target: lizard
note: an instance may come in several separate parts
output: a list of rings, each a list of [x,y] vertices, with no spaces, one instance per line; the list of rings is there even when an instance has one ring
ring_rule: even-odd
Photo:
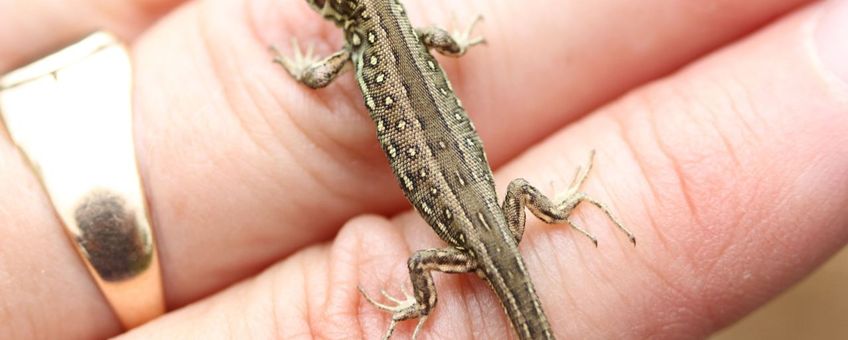
[[[360,292],[369,303],[393,315],[384,339],[390,338],[400,320],[419,319],[413,334],[414,339],[437,302],[436,289],[431,272],[458,273],[474,272],[488,282],[502,304],[513,328],[520,339],[555,339],[518,247],[525,228],[525,207],[546,223],[566,223],[590,239],[597,247],[597,238],[567,218],[578,204],[585,201],[599,207],[635,246],[635,237],[610,211],[606,205],[579,191],[592,166],[594,149],[585,168],[580,167],[561,200],[552,201],[522,178],[516,179],[509,184],[502,206],[498,204],[492,172],[474,126],[441,67],[430,53],[431,49],[448,56],[461,57],[470,47],[486,42],[482,37],[471,38],[471,33],[480,15],[464,31],[451,33],[437,27],[413,28],[403,6],[398,0],[306,0],[311,7],[343,30],[345,43],[340,50],[320,60],[313,57],[311,45],[304,54],[300,49],[296,39],[292,39],[293,57],[288,57],[276,51],[275,61],[300,83],[315,89],[325,87],[352,65],[367,108],[375,124],[378,141],[405,196],[448,247],[418,250],[407,261],[413,294],[404,291],[405,299],[399,299],[380,291],[393,305],[379,303],[358,287]]]

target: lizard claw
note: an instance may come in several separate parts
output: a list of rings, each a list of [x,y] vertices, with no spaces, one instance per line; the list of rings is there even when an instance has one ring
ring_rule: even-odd
[[[298,81],[302,80],[304,75],[310,66],[311,66],[318,61],[313,54],[313,44],[308,44],[305,55],[302,51],[296,38],[292,38],[291,40],[293,55],[289,56],[284,55],[274,46],[269,47],[275,55],[274,62],[281,65],[293,77]]]
[[[394,306],[392,306],[378,302],[372,298],[360,287],[358,287],[359,291],[367,301],[378,308],[402,317],[401,321],[418,315],[418,304],[414,297],[409,295],[404,291],[405,298],[402,300],[391,296],[383,290],[381,290],[382,295],[394,303]]]
[[[463,30],[454,30],[451,35],[455,42],[460,46],[461,50],[460,54],[462,54],[469,48],[473,46],[487,43],[484,37],[480,36],[472,38],[471,34],[474,28],[477,24],[483,20],[483,15],[477,15],[473,21]]]
[[[415,339],[427,316],[422,313],[422,308],[412,295],[402,288],[403,293],[405,297],[403,300],[393,297],[383,290],[380,291],[382,295],[394,303],[394,306],[378,302],[369,296],[361,287],[357,287],[361,295],[371,304],[382,310],[392,313],[392,319],[388,329],[383,339],[386,340],[390,338],[396,328],[397,322],[414,318],[420,318],[413,333],[413,339]]]
[[[596,206],[615,224],[618,229],[625,233],[631,243],[636,244],[636,239],[632,232],[621,223],[611,212],[607,206],[584,193],[579,191],[592,168],[595,154],[595,149],[590,151],[589,159],[585,167],[578,166],[577,171],[568,189],[563,193],[557,196],[558,205],[570,212],[579,203],[584,201]],[[572,222],[569,218],[564,219],[570,226],[590,239],[597,248],[598,243],[597,238],[584,229]]]
[[[402,285],[401,290],[404,295],[405,299],[401,300],[392,296],[385,291],[386,290],[381,290],[381,293],[384,297],[398,305],[406,303],[411,299],[413,299],[414,300],[410,293],[409,293]]]

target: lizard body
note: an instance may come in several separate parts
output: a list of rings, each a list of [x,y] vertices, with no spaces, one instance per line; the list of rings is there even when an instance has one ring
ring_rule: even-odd
[[[352,60],[355,75],[371,117],[375,121],[378,140],[406,197],[448,247],[416,251],[408,262],[414,294],[401,301],[386,295],[395,305],[379,304],[363,293],[368,301],[392,313],[392,322],[385,337],[390,337],[398,321],[419,318],[414,337],[438,300],[431,270],[454,273],[474,272],[487,281],[498,296],[516,332],[521,339],[554,339],[553,334],[518,248],[525,222],[525,207],[548,223],[569,223],[596,242],[592,236],[566,219],[579,201],[588,201],[600,207],[633,241],[633,236],[609,212],[604,205],[577,191],[589,170],[589,166],[576,177],[568,197],[561,202],[552,202],[521,178],[512,182],[502,206],[498,204],[492,172],[475,128],[438,63],[428,51],[432,48],[443,54],[457,56],[464,54],[467,48],[483,41],[468,38],[473,22],[465,33],[452,35],[438,28],[415,29],[410,23],[401,4],[395,0],[306,0],[313,8],[344,30],[346,44],[340,51],[320,61],[302,57],[296,45],[295,60],[285,57],[275,59],[296,79],[313,88],[327,86]]]

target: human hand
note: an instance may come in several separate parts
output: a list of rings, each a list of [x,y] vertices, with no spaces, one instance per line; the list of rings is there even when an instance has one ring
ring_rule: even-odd
[[[635,249],[594,209],[578,209],[574,220],[599,237],[599,248],[566,226],[547,226],[531,217],[520,248],[555,332],[561,338],[700,338],[734,321],[794,283],[843,246],[848,236],[848,136],[848,23],[847,1],[806,6],[801,0],[673,3],[537,2],[432,3],[408,0],[406,5],[415,25],[448,24],[452,12],[469,18],[480,11],[487,20],[477,29],[489,42],[457,60],[439,58],[483,138],[502,195],[509,180],[523,176],[549,194],[564,189],[590,149],[597,149],[596,166],[583,189],[608,204],[638,237]],[[136,149],[157,233],[167,299],[172,312],[125,335],[140,338],[379,338],[390,318],[363,300],[356,290],[357,284],[372,292],[407,285],[406,259],[413,250],[443,245],[404,200],[377,145],[373,127],[351,75],[344,75],[326,89],[314,91],[299,85],[271,60],[267,44],[286,46],[291,37],[314,42],[322,56],[340,47],[341,34],[299,0],[278,1],[134,2],[0,2],[0,73],[98,26],[127,36],[134,56]],[[86,338],[118,335],[120,327],[68,241],[32,173],[5,134],[0,145],[0,338]],[[440,302],[420,334],[425,338],[499,338],[512,332],[494,295],[475,275],[436,275]],[[415,322],[401,324],[395,337],[408,338]]]

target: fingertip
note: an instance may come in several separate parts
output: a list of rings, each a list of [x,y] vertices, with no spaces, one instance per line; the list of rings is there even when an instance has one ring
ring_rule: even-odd
[[[814,34],[814,38],[820,60],[826,69],[828,70],[845,85],[848,85],[848,1],[828,1],[823,7],[819,16]]]

